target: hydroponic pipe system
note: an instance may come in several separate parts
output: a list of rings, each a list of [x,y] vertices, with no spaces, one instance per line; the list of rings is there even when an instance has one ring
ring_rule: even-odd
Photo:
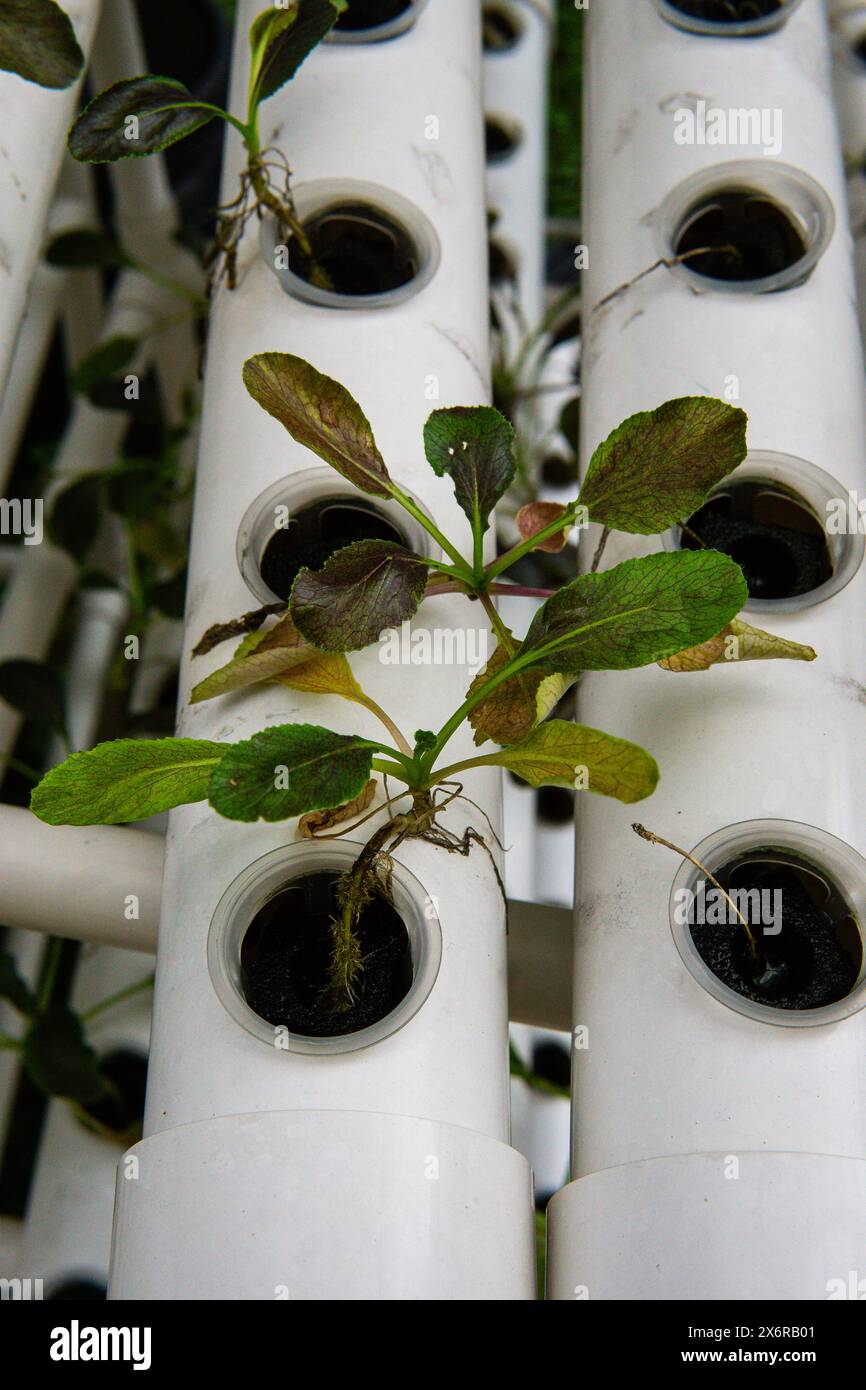
[[[530,1170],[509,1144],[505,912],[493,869],[484,852],[463,859],[417,843],[400,848],[394,879],[416,952],[416,975],[399,1032],[391,1019],[370,1046],[277,1047],[267,1024],[253,1032],[237,986],[237,936],[251,897],[274,877],[345,863],[339,847],[287,845],[283,828],[229,823],[200,806],[172,812],[168,833],[145,1134],[118,1178],[111,1298],[530,1298],[534,1291]],[[433,405],[482,403],[489,392],[478,9],[459,0],[414,7],[409,26],[389,43],[328,43],[268,106],[263,139],[292,161],[298,207],[313,208],[349,188],[397,217],[425,249],[418,269],[428,278],[375,309],[356,311],[296,299],[255,226],[243,240],[236,291],[221,290],[212,309],[191,557],[181,700],[211,664],[189,657],[194,642],[210,624],[251,605],[244,581],[262,582],[233,564],[241,522],[279,501],[291,508],[328,495],[328,475],[244,394],[240,371],[246,357],[266,350],[297,351],[353,392],[404,484],[439,523],[459,527],[459,513],[420,459],[421,428]],[[440,667],[423,683],[412,668],[383,665],[375,648],[353,661],[355,673],[383,692],[398,724],[435,727],[439,711],[466,688],[466,668]],[[272,687],[236,702],[185,707],[179,728],[188,736],[239,738],[291,717],[322,722],[321,700]],[[247,31],[261,5],[252,0],[239,6],[232,94],[238,105],[247,86]],[[424,610],[426,622],[437,628],[473,627],[477,619],[462,599],[438,599]],[[484,774],[472,782],[472,797],[495,824],[499,816],[499,780]],[[239,144],[229,135],[222,192],[233,198],[241,165]],[[466,806],[448,825],[458,832],[479,813]],[[337,731],[350,725],[332,700],[326,718]]]
[[[591,258],[585,302],[583,461],[622,417],[679,395],[724,395],[747,411],[750,454],[739,475],[799,497],[824,524],[834,575],[798,598],[751,599],[745,621],[815,647],[820,661],[779,667],[757,662],[686,677],[650,666],[621,681],[590,673],[580,682],[578,718],[592,725],[602,715],[622,737],[645,737],[659,757],[663,778],[645,814],[649,828],[695,854],[711,871],[768,845],[824,869],[863,913],[864,649],[859,639],[866,585],[858,520],[834,530],[829,519],[866,487],[863,373],[824,9],[805,2],[761,42],[693,33],[670,22],[670,7],[615,1],[589,8],[586,125],[590,131],[584,198]],[[866,1231],[863,1071],[863,967],[848,997],[800,1014],[745,1000],[722,985],[693,947],[670,892],[696,882],[666,849],[637,840],[622,809],[594,801],[580,803],[577,826],[578,907],[575,931],[572,1180],[549,1209],[553,1299],[821,1299],[861,1261]],[[742,187],[785,208],[800,228],[808,261],[768,283],[714,283],[676,259],[680,231],[704,204]],[[696,135],[709,106],[722,112],[767,112],[756,146],[719,149]],[[606,564],[639,552],[634,540],[619,535],[607,549]],[[587,567],[597,539],[591,529],[580,553]]]

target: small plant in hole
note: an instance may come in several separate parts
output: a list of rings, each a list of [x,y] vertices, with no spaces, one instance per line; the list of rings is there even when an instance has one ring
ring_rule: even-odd
[[[319,266],[307,232],[297,217],[291,189],[291,171],[281,151],[262,147],[259,124],[261,105],[295,75],[302,63],[332,28],[346,7],[346,0],[289,0],[288,5],[264,9],[250,28],[250,75],[246,116],[241,120],[216,105],[196,99],[183,84],[170,77],[146,74],[121,81],[97,95],[80,114],[69,133],[69,148],[75,159],[96,164],[159,153],[217,118],[227,122],[243,139],[247,160],[237,198],[220,212],[215,240],[208,259],[219,274],[223,266],[230,286],[236,283],[237,248],[250,217],[267,212],[275,216],[281,235],[291,239],[310,263],[310,279],[328,289],[328,277]]]
[[[485,562],[485,533],[515,474],[513,427],[494,409],[483,405],[435,410],[424,427],[424,452],[435,475],[449,478],[469,526],[467,554],[431,520],[389,473],[366,416],[345,388],[298,357],[268,351],[245,362],[245,387],[260,406],[364,495],[396,502],[439,545],[443,558],[434,562],[390,540],[364,540],[339,550],[320,570],[302,569],[294,580],[289,605],[218,624],[198,644],[201,653],[234,634],[246,634],[232,659],[197,684],[193,702],[229,694],[260,681],[349,700],[377,718],[388,741],[307,724],[272,725],[237,745],[196,739],[120,740],[74,756],[47,774],[32,796],[33,812],[49,823],[123,822],[203,799],[229,819],[277,821],[299,817],[301,834],[329,834],[381,814],[374,773],[385,779],[387,816],[336,885],[326,1009],[349,1011],[363,986],[366,945],[357,936],[361,914],[377,898],[389,903],[393,853],[412,837],[463,855],[488,842],[477,827],[456,836],[444,823],[449,805],[463,795],[463,776],[475,767],[506,767],[530,784],[592,790],[628,803],[652,794],[659,772],[648,751],[608,733],[548,716],[583,670],[628,669],[663,661],[670,670],[704,670],[725,660],[733,641],[744,659],[773,656],[813,659],[812,649],[779,642],[736,620],[748,592],[739,566],[716,551],[658,553],[583,575],[550,594],[521,638],[504,625],[494,604],[497,594],[527,592],[503,579],[510,567],[537,548],[562,549],[570,528],[586,519],[635,534],[656,535],[696,508],[745,455],[745,413],[711,397],[684,397],[630,418],[597,447],[579,495],[570,504],[532,503],[517,516],[521,539],[504,556]],[[413,618],[426,596],[458,595],[483,606],[498,644],[462,701],[436,730],[418,729],[411,738],[356,680],[346,657]],[[449,761],[446,748],[467,721],[479,752]]]
[[[859,977],[863,961],[863,941],[860,927],[846,898],[820,867],[787,850],[769,844],[737,855],[712,874],[696,857],[638,824],[632,825],[637,835],[651,843],[666,847],[696,866],[716,892],[717,902],[690,907],[687,923],[693,943],[710,970],[727,986],[748,999],[780,1009],[803,1010],[825,1007],[848,995]]]

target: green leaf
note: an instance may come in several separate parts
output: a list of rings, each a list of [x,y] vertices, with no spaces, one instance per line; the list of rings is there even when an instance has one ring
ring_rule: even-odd
[[[432,413],[425,424],[424,439],[426,457],[437,476],[450,475],[454,484],[456,500],[471,522],[474,535],[479,535],[488,529],[490,514],[513,480],[516,468],[514,453],[515,432],[512,424],[493,407],[480,406],[441,409]]]
[[[303,568],[295,579],[291,597],[291,609],[298,630],[312,645],[327,651],[357,650],[376,642],[383,630],[397,627],[416,612],[425,593],[428,571],[427,562],[394,542],[364,539],[334,553],[320,572]]]
[[[52,266],[68,269],[113,269],[131,264],[129,258],[121,246],[107,233],[82,227],[58,234],[49,244],[45,253],[45,260]]]
[[[82,1104],[92,1103],[102,1097],[109,1088],[101,1071],[96,1053],[86,1042],[81,1021],[71,1010],[59,1004],[50,1008],[35,1020],[25,1040],[23,1059],[29,1076],[44,1094],[72,1099]]]
[[[297,724],[270,727],[227,752],[211,776],[210,805],[227,818],[248,822],[257,820],[280,821],[311,811],[337,807],[359,796],[366,785],[377,745],[361,737],[340,735],[317,725]]]
[[[232,660],[196,685],[190,694],[190,703],[196,703],[235,691],[256,683],[271,680],[287,672],[294,666],[300,666],[313,654],[298,632],[290,615],[286,614],[268,631],[252,633],[245,638]]]
[[[778,637],[735,619],[708,641],[680,652],[659,663],[662,668],[674,672],[691,672],[707,670],[714,665],[736,665],[741,661],[780,659],[811,661],[816,659],[817,654],[811,647]]]
[[[218,112],[201,106],[182,83],[168,77],[146,74],[118,82],[95,97],[79,115],[69,134],[68,143],[71,154],[79,161],[97,163],[147,156],[165,149],[211,121]]]
[[[658,534],[694,512],[702,504],[711,488],[741,463],[747,453],[745,412],[715,398],[698,396],[670,400],[655,410],[636,414],[619,426],[594,452],[579,499],[587,507],[590,519],[616,530],[645,534]]]
[[[517,658],[531,657],[543,670],[559,672],[611,669],[628,669],[656,662],[712,637],[740,611],[749,594],[740,567],[720,552],[709,551],[661,553],[625,562],[607,571],[581,576],[547,600],[534,618]]]
[[[565,514],[568,509],[562,504],[540,501],[525,504],[518,512],[516,518],[518,529],[523,540],[530,539]],[[548,553],[557,553],[564,549],[567,542],[570,527],[564,527],[561,531],[547,538],[536,547],[540,551]]]
[[[119,373],[133,360],[140,346],[140,339],[131,336],[117,335],[105,340],[76,364],[70,376],[70,386],[75,393],[88,394],[96,385],[112,378]]]
[[[631,803],[649,796],[657,785],[659,773],[655,760],[640,746],[598,730],[561,720],[550,720],[536,728],[521,742],[478,760],[487,765],[497,765],[506,767],[532,786],[555,785],[587,790]]]
[[[82,477],[65,488],[55,499],[48,524],[49,533],[53,543],[64,549],[80,562],[84,560],[94,543],[101,519],[104,480],[100,474],[89,474]]]
[[[548,716],[576,679],[575,675],[546,674],[539,669],[528,669],[497,686],[488,697],[476,706],[469,715],[469,721],[475,732],[473,741],[479,746],[489,740],[501,745],[509,745],[519,742],[539,723]],[[509,662],[511,654],[520,644],[515,640],[511,650],[500,642],[486,666],[473,681],[468,693],[473,694]]]
[[[343,386],[318,371],[303,359],[285,353],[269,352],[249,358],[244,365],[243,378],[247,390],[262,408],[283,424],[292,437],[323,459],[362,491],[380,497],[390,496],[388,472],[375,442],[370,425],[357,403]]]
[[[76,753],[46,774],[31,795],[31,809],[44,823],[77,825],[129,823],[183,804],[207,799],[210,775],[230,745],[200,740],[167,738],[152,740],[124,739],[103,743],[88,751]]]
[[[25,659],[11,659],[0,664],[0,698],[27,717],[44,721],[65,736],[66,731],[65,698],[63,684],[56,670],[44,663]]]
[[[332,3],[328,0],[291,0],[288,8],[270,9],[259,15],[251,26],[249,38],[251,54],[250,103],[252,109],[277,91],[293,77],[305,59],[329,32],[345,5],[344,0]]]
[[[14,1008],[23,1014],[28,1015],[32,1013],[35,1001],[30,989],[19,974],[14,957],[7,950],[0,950],[0,998],[7,1000]]]
[[[45,88],[62,89],[69,87],[81,73],[84,65],[84,56],[77,42],[72,24],[64,10],[52,0],[0,0],[0,69],[12,72]]]

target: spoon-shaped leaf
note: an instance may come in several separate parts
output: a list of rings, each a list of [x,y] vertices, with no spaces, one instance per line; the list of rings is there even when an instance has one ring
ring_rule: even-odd
[[[80,74],[84,65],[84,56],[77,42],[71,21],[63,9],[51,0],[3,0],[0,4],[0,69],[12,72],[45,88],[60,89],[69,87]]]
[[[326,651],[344,651],[357,650],[377,641],[383,630],[397,627],[415,613],[424,595],[428,571],[427,561],[393,542],[380,540],[363,540],[335,552],[320,571],[301,569],[294,583],[291,599],[291,611],[298,630],[309,643]]]
[[[657,534],[692,514],[702,504],[709,490],[746,457],[746,413],[713,397],[674,398],[652,411],[636,414],[619,425],[594,453],[579,497],[591,519],[616,530],[645,534]]]
[[[147,74],[118,82],[95,97],[79,115],[69,134],[68,143],[72,156],[82,162],[100,163],[147,156],[165,149],[211,121],[219,112],[201,105],[182,83],[171,78]]]
[[[370,425],[356,401],[341,384],[321,373],[301,358],[280,352],[267,352],[252,357],[244,364],[243,379],[247,390],[260,406],[280,422],[297,441],[317,454],[362,491],[382,498],[390,495],[388,471],[376,445]]]
[[[640,746],[598,730],[561,720],[549,720],[536,728],[522,741],[473,762],[506,767],[532,786],[553,785],[584,789],[629,803],[643,799],[652,793],[658,781],[659,771],[654,759]]]
[[[660,553],[622,563],[607,571],[581,576],[548,599],[536,615],[518,654],[518,660],[529,657],[544,670],[558,672],[632,668],[659,661],[713,636],[740,611],[749,594],[740,567],[720,552],[710,551]]]
[[[213,772],[210,785],[210,805],[227,818],[247,822],[258,820],[279,821],[310,811],[337,807],[359,796],[367,783],[377,744],[357,736],[341,735],[316,725],[294,724],[271,727],[230,749]]]
[[[450,476],[454,484],[456,500],[472,524],[473,534],[479,535],[487,529],[491,512],[510,485],[515,475],[514,430],[510,422],[491,406],[441,408],[431,414],[424,428],[425,455],[436,474]]]
[[[31,809],[44,823],[76,825],[127,823],[173,808],[177,805],[207,799],[210,775],[230,745],[200,740],[167,738],[152,740],[124,739],[103,743],[88,751],[75,753],[45,775],[31,795]]]

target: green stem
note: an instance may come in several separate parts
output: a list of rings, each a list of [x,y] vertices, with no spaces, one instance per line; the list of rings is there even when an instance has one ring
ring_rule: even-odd
[[[471,568],[463,558],[458,550],[443,534],[435,524],[412,499],[397,486],[393,481],[389,480],[387,485],[393,497],[427,532],[439,545],[445,554],[449,556],[453,562],[458,575],[474,586],[475,576]]]
[[[401,753],[411,759],[413,755],[413,749],[396,724],[382,707],[369,695],[363,693],[361,697],[356,697],[354,702],[368,709],[382,724],[390,733]]]
[[[517,544],[486,568],[485,573],[488,583],[509,568],[525,555],[535,549],[544,541],[558,534],[574,522],[579,504],[579,499],[570,505],[562,515],[547,526],[529,538]]]
[[[154,975],[153,974],[123,989],[101,1001],[81,1014],[81,1022],[86,1023],[110,1008],[132,997],[153,987]]]
[[[412,760],[402,758],[399,763],[381,758],[374,758],[371,763],[372,770],[404,782],[409,786],[416,786],[418,778],[412,764]],[[389,756],[395,760],[399,755],[391,751]]]
[[[60,964],[64,942],[60,937],[52,936],[49,940],[43,971],[35,1007],[35,1014],[42,1015],[50,1005]]]

